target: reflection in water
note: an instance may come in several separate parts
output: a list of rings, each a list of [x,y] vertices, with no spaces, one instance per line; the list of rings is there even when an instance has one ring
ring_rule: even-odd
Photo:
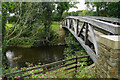
[[[7,50],[6,55],[9,61],[10,61],[10,65],[13,67],[14,65],[14,68],[17,64],[18,67],[26,67],[26,63],[25,65],[26,62],[34,64],[34,65],[39,63],[44,64],[56,61],[61,60],[65,57],[63,56],[64,48],[66,47],[62,46],[50,46],[44,47],[46,46],[42,47],[44,46],[36,48],[24,48],[12,47],[8,47]],[[11,59],[17,56],[21,56],[19,55],[23,56],[19,59],[17,60],[13,60]]]
[[[7,56],[8,60],[10,60],[14,57],[14,53],[12,51],[8,50],[6,53],[6,58]]]
[[[6,56],[9,62],[11,67],[14,68],[16,64],[15,63],[12,59],[14,57],[14,53],[12,51],[8,50],[6,53]]]

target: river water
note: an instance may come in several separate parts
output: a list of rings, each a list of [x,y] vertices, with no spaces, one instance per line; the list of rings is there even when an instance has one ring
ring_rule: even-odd
[[[34,48],[28,48],[12,47],[8,47],[6,51],[6,55],[9,61],[11,67],[13,68],[17,66],[18,67],[27,67],[27,64],[35,65],[36,64],[43,64],[50,63],[56,61],[58,61],[64,59],[64,54],[63,56],[65,46],[40,46],[42,47]]]

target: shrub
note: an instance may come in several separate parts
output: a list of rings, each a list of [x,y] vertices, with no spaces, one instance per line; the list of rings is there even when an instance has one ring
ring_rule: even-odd
[[[52,45],[56,45],[58,40],[58,35],[59,34],[55,33],[55,31],[53,31],[50,27],[47,32],[45,29],[45,27],[42,27],[38,33],[33,37],[34,41],[34,46],[41,46]]]
[[[65,47],[64,54],[67,55],[75,55],[75,52],[78,51],[83,50],[82,46],[80,44],[74,37],[70,32],[68,36],[65,40],[65,41],[68,47],[66,49]]]
[[[18,46],[22,45],[29,46],[27,45],[32,46],[33,44],[33,40],[32,40],[28,38],[23,37],[21,38],[16,38],[12,40],[7,44],[13,46]]]

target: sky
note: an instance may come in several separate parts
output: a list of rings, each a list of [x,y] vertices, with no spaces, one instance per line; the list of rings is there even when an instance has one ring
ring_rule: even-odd
[[[70,8],[68,12],[76,11],[79,10],[83,10],[87,9],[86,5],[85,4],[85,0],[81,0],[78,2],[81,2],[75,5],[79,8],[78,9],[76,8]]]
[[[83,10],[87,9],[86,5],[85,4],[85,0],[79,0],[79,3],[75,5],[79,8],[78,9],[76,8],[70,8],[68,12],[76,11],[79,10]],[[15,14],[10,14],[10,16],[13,16]]]

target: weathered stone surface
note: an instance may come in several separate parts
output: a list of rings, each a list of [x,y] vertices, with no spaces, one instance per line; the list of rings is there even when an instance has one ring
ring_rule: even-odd
[[[115,58],[109,58],[109,62],[113,63],[117,63],[118,65],[119,59],[120,58],[113,59]]]
[[[99,42],[113,49],[120,49],[120,40],[117,38],[120,36],[111,36],[105,35],[101,35],[99,38]]]
[[[119,56],[120,54],[113,54],[111,58],[119,58]]]
[[[108,73],[106,78],[111,78],[111,77]]]
[[[112,70],[114,71],[110,71],[110,76],[113,77],[115,75],[116,71]]]
[[[109,71],[113,70],[118,71],[118,66],[113,67],[109,66],[108,67],[108,71]]]
[[[120,40],[119,40],[114,36],[110,36],[110,39],[107,35],[107,37],[105,36],[101,36],[99,40],[101,40],[103,41],[99,41],[98,54],[98,56],[96,64],[95,63],[96,76],[100,78],[117,78],[119,77],[118,73],[120,73],[119,70],[119,66],[120,62],[119,57],[120,59],[120,47],[116,45],[118,44],[118,45],[120,44]],[[112,38],[114,39],[111,39]]]
[[[119,59],[120,57],[120,49],[111,49],[111,51],[109,51],[113,54],[119,54]]]
[[[118,63],[113,63],[109,61],[111,60],[107,60],[107,62],[112,68],[112,66],[116,66],[117,64]]]
[[[105,70],[108,71],[108,64],[105,62],[103,66],[104,66]]]

